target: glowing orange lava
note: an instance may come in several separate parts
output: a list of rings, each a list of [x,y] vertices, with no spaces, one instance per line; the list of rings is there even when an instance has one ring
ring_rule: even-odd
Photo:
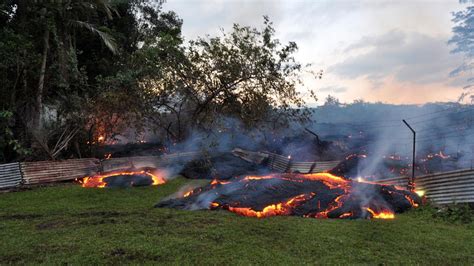
[[[281,203],[274,204],[267,206],[261,211],[256,211],[246,207],[228,207],[229,211],[245,216],[261,218],[279,215],[287,215],[291,214],[291,210],[301,202],[314,195],[310,194],[310,195],[303,194],[292,198],[285,202]],[[216,207],[220,204],[214,203],[210,204]]]
[[[82,187],[86,187],[91,188],[91,187],[98,188],[104,188],[108,184],[103,180],[110,177],[119,176],[145,175],[150,177],[153,182],[151,185],[157,185],[164,184],[166,181],[163,174],[153,173],[143,170],[140,171],[131,171],[115,172],[102,175],[97,175],[88,177],[84,177],[83,179],[79,181],[82,185]]]
[[[293,182],[304,182],[305,180],[320,181],[331,189],[342,189],[342,194],[336,197],[322,210],[318,199],[317,204],[318,212],[311,214],[305,214],[304,217],[325,218],[329,218],[330,213],[342,207],[347,200],[351,200],[351,189],[354,184],[359,183],[363,183],[379,185],[375,182],[366,181],[362,179],[356,180],[347,180],[343,178],[329,173],[297,174],[273,174],[258,176],[246,176],[235,181],[246,184],[243,186],[247,188],[251,181],[271,179],[289,180]],[[247,206],[241,206],[238,202],[229,205],[216,202],[211,202],[209,208],[213,209],[222,208],[238,214],[245,216],[261,218],[280,215],[292,215],[297,207],[303,204],[316,195],[315,193],[311,192],[312,193],[302,194],[281,202],[274,203],[257,210]],[[385,209],[381,211],[376,211],[368,207],[362,207],[370,214],[370,218],[381,219],[395,219],[395,213],[389,209]],[[350,211],[351,212],[345,212],[335,217],[342,218],[359,217],[358,213]],[[232,181],[225,181],[213,180],[211,183],[213,190],[218,185],[232,184]],[[403,195],[413,207],[419,207],[418,203],[408,195]],[[186,193],[183,197],[188,197],[194,193],[191,191]],[[333,213],[331,218],[335,218]],[[385,193],[392,193],[390,191]]]

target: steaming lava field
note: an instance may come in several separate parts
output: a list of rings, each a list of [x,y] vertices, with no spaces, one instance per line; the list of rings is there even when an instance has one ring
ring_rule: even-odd
[[[453,223],[434,217],[435,209],[426,205],[395,215],[395,219],[314,219],[291,216],[274,216],[261,219],[239,215],[217,207],[214,211],[207,210],[195,211],[152,207],[158,202],[165,202],[184,187],[221,188],[226,184],[209,184],[209,181],[174,178],[161,185],[129,188],[87,189],[77,184],[68,184],[40,187],[29,190],[0,194],[0,264],[136,264],[140,263],[187,264],[419,264],[459,264],[472,265],[474,261],[474,223]],[[228,201],[221,197],[211,201],[224,205]],[[333,186],[333,193],[343,193]]]
[[[280,215],[290,215],[317,218],[372,218],[393,219],[396,213],[400,213],[421,205],[422,200],[416,193],[392,186],[381,185],[372,183],[348,180],[328,173],[318,173],[316,174],[275,174],[256,176],[243,176],[224,181],[214,180],[208,185],[188,191],[183,196],[158,203],[156,207],[169,207],[183,209],[224,209],[245,216],[261,218]]]

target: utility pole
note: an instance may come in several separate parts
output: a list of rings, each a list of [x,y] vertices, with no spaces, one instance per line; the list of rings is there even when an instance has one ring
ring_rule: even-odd
[[[411,192],[412,191],[415,189],[415,164],[416,146],[416,133],[414,129],[403,119],[404,124],[412,131],[413,135],[413,146],[412,165],[412,174],[410,179],[409,180],[408,184],[408,188]]]

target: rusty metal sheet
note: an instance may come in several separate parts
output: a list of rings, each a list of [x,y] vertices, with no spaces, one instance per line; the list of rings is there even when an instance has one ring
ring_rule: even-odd
[[[82,177],[97,174],[100,166],[100,161],[97,159],[87,158],[85,159],[73,159],[61,161],[50,161],[28,162],[24,162],[20,164],[23,175],[24,184],[36,184],[54,182],[72,180]]]
[[[15,187],[19,186],[21,184],[22,176],[20,169],[20,163],[10,163],[6,164],[0,164],[0,189],[3,189]]]
[[[129,169],[133,167],[130,157],[124,157],[120,158],[112,158],[104,160],[101,161],[101,171],[106,172],[121,170]]]
[[[134,168],[142,168],[147,167],[158,168],[160,165],[160,157],[156,156],[139,156],[135,157],[128,157],[114,158],[106,159],[101,161],[102,169],[103,172],[116,171],[129,169]]]
[[[149,167],[156,168],[163,167],[170,164],[177,163],[181,161],[186,161],[191,160],[196,157],[203,153],[197,152],[187,152],[185,153],[181,153],[169,154],[161,156],[142,156],[128,157],[114,158],[106,159],[101,161],[102,171],[105,172],[124,170],[134,168],[140,168]]]

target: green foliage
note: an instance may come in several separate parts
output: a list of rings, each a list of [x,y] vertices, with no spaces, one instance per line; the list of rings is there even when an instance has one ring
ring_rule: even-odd
[[[173,141],[183,141],[194,129],[210,133],[222,130],[227,120],[239,121],[245,128],[279,129],[293,122],[308,122],[310,117],[310,111],[298,89],[302,84],[300,77],[305,68],[293,58],[298,46],[293,42],[283,44],[277,39],[271,22],[266,17],[262,28],[235,25],[230,32],[214,37],[199,38],[184,45],[181,34],[182,20],[172,11],[162,11],[162,1],[143,0],[121,1],[91,0],[83,1],[42,1],[10,0],[0,4],[0,80],[2,87],[0,94],[0,108],[13,111],[12,127],[19,141],[36,152],[31,159],[46,159],[57,153],[58,157],[93,156],[91,145],[100,144],[99,137],[108,140],[131,132],[136,136],[148,128]],[[53,133],[78,128],[79,132],[64,145],[64,151],[51,152],[51,143],[58,143],[61,134]],[[316,78],[320,78],[322,73],[316,73]],[[35,154],[41,150],[49,152]]]
[[[445,221],[453,223],[470,223],[474,221],[474,210],[467,204],[453,204],[449,205],[443,206],[437,209],[433,215],[435,218],[439,218]]]
[[[465,56],[463,63],[451,72],[452,77],[462,74],[467,75],[467,84],[464,88],[464,91],[459,98],[459,101],[462,101],[469,96],[471,102],[474,102],[474,83],[473,85],[474,77],[472,74],[472,69],[474,69],[474,37],[472,33],[474,26],[474,6],[469,6],[461,11],[453,12],[453,16],[452,20],[455,24],[452,29],[453,35],[447,43],[454,45],[454,49],[451,50],[452,53],[459,53]]]
[[[218,131],[228,118],[242,122],[245,127],[254,129],[261,127],[276,129],[286,125],[291,121],[307,122],[311,111],[305,107],[305,100],[297,90],[300,81],[302,66],[293,58],[298,46],[293,42],[283,45],[275,38],[272,23],[265,17],[263,28],[259,29],[235,24],[230,33],[222,32],[221,36],[196,39],[183,51],[185,58],[179,53],[171,54],[162,64],[164,68],[162,79],[149,83],[149,86],[158,87],[158,92],[154,98],[154,106],[158,107],[153,119],[174,139],[181,140],[186,136],[183,127],[211,132]]]
[[[0,110],[0,130],[1,128],[0,135],[0,162],[4,162],[9,160],[13,158],[21,157],[29,154],[29,150],[23,147],[20,143],[15,137],[13,132],[11,128],[12,124],[12,119],[13,113],[9,111]],[[14,154],[8,154],[12,152]]]
[[[462,203],[443,205],[434,205],[428,202],[422,206],[411,211],[409,213],[415,217],[432,217],[436,221],[443,221],[450,224],[472,224],[474,216],[474,211],[470,205],[466,203]]]

